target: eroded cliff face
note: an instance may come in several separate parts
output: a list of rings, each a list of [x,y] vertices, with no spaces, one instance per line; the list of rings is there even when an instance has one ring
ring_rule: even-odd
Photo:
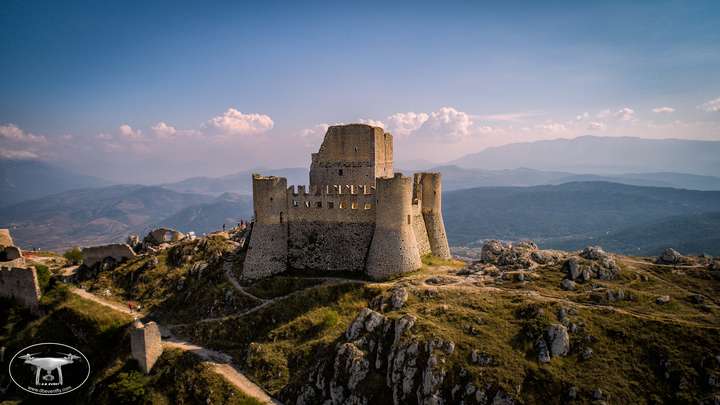
[[[440,337],[425,337],[414,333],[413,328],[417,320],[414,315],[388,316],[369,308],[364,308],[349,326],[344,335],[336,344],[330,360],[319,360],[308,373],[303,384],[287,387],[281,394],[286,403],[302,405],[319,404],[434,404],[457,403],[499,404],[512,402],[503,390],[491,385],[477,387],[466,370],[450,365],[449,359],[455,352],[455,343]],[[386,303],[376,300],[375,304],[395,310],[408,295],[402,288],[391,292]]]

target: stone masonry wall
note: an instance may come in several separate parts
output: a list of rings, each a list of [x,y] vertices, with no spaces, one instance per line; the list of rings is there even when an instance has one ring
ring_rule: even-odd
[[[23,305],[33,310],[37,310],[41,293],[35,268],[31,266],[26,266],[23,259],[20,259],[0,264],[0,296],[9,298],[13,298]]]
[[[243,265],[242,278],[248,280],[253,280],[265,278],[283,272],[287,270],[288,256],[288,232],[287,223],[279,224],[262,224],[255,222],[251,231],[249,245]]]
[[[374,230],[374,223],[361,223],[306,221],[298,221],[289,223],[288,259],[290,268],[321,271],[335,271],[364,272],[366,261]]]

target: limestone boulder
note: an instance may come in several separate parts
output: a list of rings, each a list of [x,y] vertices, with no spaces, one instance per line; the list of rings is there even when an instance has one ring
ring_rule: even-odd
[[[662,253],[656,260],[656,263],[661,264],[679,264],[683,262],[684,257],[676,250],[671,248],[666,248]]]

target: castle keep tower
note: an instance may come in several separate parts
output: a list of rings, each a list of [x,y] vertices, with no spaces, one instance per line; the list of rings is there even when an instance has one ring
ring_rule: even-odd
[[[361,185],[375,185],[375,178],[385,178],[393,176],[393,154],[392,135],[384,132],[382,128],[359,124],[335,126],[329,127],[319,151],[312,154],[312,161],[310,171],[310,186],[350,184]]]
[[[431,253],[442,258],[450,257],[441,211],[441,181],[439,173],[418,173],[411,178],[393,172],[393,137],[381,128],[362,124],[330,126],[318,152],[312,155],[309,186],[288,186],[285,178],[253,175],[253,195],[255,216],[242,274],[243,279],[259,279],[288,270],[339,272],[364,272],[374,278],[382,279],[401,273],[416,270],[421,266],[420,256]]]

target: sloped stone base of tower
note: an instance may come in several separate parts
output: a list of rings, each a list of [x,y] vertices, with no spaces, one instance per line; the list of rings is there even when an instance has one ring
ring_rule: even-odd
[[[435,213],[427,214],[427,212],[424,216],[430,247],[433,255],[439,258],[446,259],[450,259],[452,258],[442,216]]]
[[[255,280],[264,278],[281,273],[287,270],[288,261],[287,224],[259,224],[255,223],[253,227],[243,267],[242,278],[248,280]]]
[[[376,280],[382,280],[390,278],[400,274],[418,270],[422,265],[420,256],[412,229],[407,227],[402,230],[391,230],[383,229],[382,231],[376,230],[372,243],[367,264],[367,274],[372,278]]]

